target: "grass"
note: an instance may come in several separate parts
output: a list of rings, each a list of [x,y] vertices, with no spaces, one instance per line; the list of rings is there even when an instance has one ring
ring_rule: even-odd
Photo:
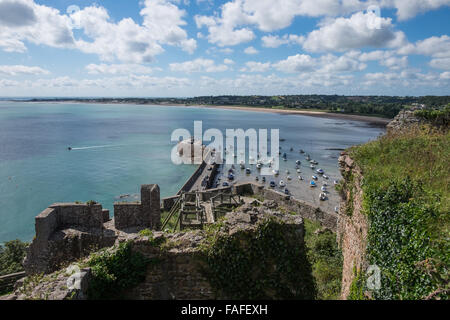
[[[312,266],[312,274],[315,281],[317,293],[317,299],[322,300],[337,300],[340,296],[342,272],[342,255],[337,245],[336,239],[336,235],[330,231],[315,233],[316,231],[321,229],[320,223],[304,218],[305,232],[305,241],[307,249],[307,256]]]
[[[408,176],[414,181],[420,181],[424,190],[429,197],[438,196],[441,200],[439,207],[441,212],[450,212],[450,206],[449,190],[450,178],[449,172],[450,164],[450,132],[445,133],[439,132],[429,132],[420,129],[399,135],[387,135],[382,137],[377,140],[364,145],[351,148],[350,153],[351,157],[356,161],[363,171],[364,177],[364,183],[370,186],[378,186],[382,188],[386,188],[392,180],[400,180]]]
[[[434,292],[444,291],[443,297],[450,291],[448,277],[449,253],[450,199],[449,201],[450,133],[430,129],[430,127],[423,127],[401,133],[387,135],[367,144],[351,148],[350,155],[362,169],[364,178],[362,186],[364,193],[364,211],[368,216],[370,223],[367,254],[370,263],[380,265],[382,273],[382,289],[376,293],[375,298],[388,299],[423,299]]]
[[[179,214],[174,214],[170,219],[168,222],[166,227],[164,228],[167,229],[171,232],[174,232],[177,224]],[[161,214],[161,223],[163,223],[167,217],[169,213],[169,211],[163,211]]]

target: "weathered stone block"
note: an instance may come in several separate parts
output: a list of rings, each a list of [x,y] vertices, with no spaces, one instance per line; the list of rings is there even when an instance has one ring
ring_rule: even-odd
[[[58,227],[58,221],[57,210],[52,208],[47,208],[36,217],[35,219],[36,241],[46,241],[50,236]]]
[[[142,218],[146,226],[156,230],[159,230],[161,226],[161,216],[160,193],[160,189],[158,185],[154,184],[148,185],[141,185],[141,196],[142,214]]]
[[[111,220],[110,217],[110,211],[107,209],[103,209],[102,211],[103,223],[107,222]]]

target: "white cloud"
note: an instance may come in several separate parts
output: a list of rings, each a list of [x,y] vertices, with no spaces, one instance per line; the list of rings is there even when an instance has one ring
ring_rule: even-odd
[[[146,66],[134,64],[90,64],[85,67],[89,74],[109,74],[113,75],[126,74],[147,74],[152,72],[154,70],[151,68]]]
[[[240,70],[242,72],[253,72],[251,73],[260,72],[266,72],[270,70],[271,68],[271,63],[267,62],[267,63],[256,62],[254,61],[250,61],[245,63],[245,67]]]
[[[422,94],[429,94],[431,88],[448,87],[449,83],[443,74],[427,73],[421,73],[419,70],[413,69],[405,70],[399,72],[384,72],[368,73],[363,77],[367,80],[363,82],[363,86],[377,86],[382,90],[388,88],[396,88],[402,87],[411,90],[412,88],[416,89],[415,93],[417,94],[417,90],[421,90],[425,89]]]
[[[64,48],[74,48],[74,40],[72,32],[69,26],[69,17],[59,14],[59,11],[53,8],[37,4],[32,0],[0,0],[0,45],[6,52],[24,52],[27,50],[25,42],[30,42],[36,44],[41,44],[53,47]]]
[[[50,74],[50,72],[44,69],[35,66],[33,67],[21,65],[0,65],[0,74],[3,74],[11,76],[22,75],[41,75]]]
[[[437,9],[443,6],[450,6],[450,0],[382,0],[381,4],[386,7],[393,7],[397,9],[397,15],[400,20],[406,20],[414,17],[417,15],[428,11]]]
[[[144,5],[145,6],[140,13],[144,19],[143,25],[154,35],[157,40],[164,44],[168,44],[178,46],[188,53],[193,53],[196,48],[196,41],[193,39],[188,39],[187,32],[180,27],[188,24],[182,19],[187,13],[179,8],[168,0],[145,0]]]
[[[317,30],[315,30],[308,34],[303,44],[304,49],[312,52],[327,51],[342,51],[360,48],[369,47],[381,48],[386,47],[399,47],[405,43],[405,36],[403,32],[393,30],[392,22],[390,18],[379,18],[380,29],[371,27],[371,20],[376,18],[374,13],[369,12],[365,14],[361,13],[357,13],[348,18],[338,18],[325,24]]]
[[[298,54],[294,56],[290,56],[286,59],[278,62],[273,65],[277,70],[287,73],[291,73],[306,72],[312,71],[316,62],[311,56],[303,54]]]
[[[20,85],[19,82],[13,80],[1,79],[0,80],[0,87],[4,88],[9,87],[18,87]]]
[[[437,69],[448,70],[450,70],[450,57],[448,58],[442,58],[432,59],[430,62],[430,66]]]
[[[233,65],[235,62],[233,60],[226,58],[224,60],[224,64],[231,65]]]
[[[444,72],[440,74],[440,78],[446,80],[450,80],[450,72]]]
[[[385,66],[393,70],[398,70],[404,68],[406,68],[408,64],[408,57],[404,56],[405,57],[391,57],[384,59],[380,61],[380,65]]]
[[[415,54],[430,56],[437,58],[450,57],[450,38],[448,35],[444,35],[440,37],[435,36],[422,40],[418,41],[414,44],[408,43],[410,44],[405,45],[398,50],[398,53],[406,55]]]
[[[208,38],[210,42],[222,46],[231,46],[250,41],[254,39],[253,27],[265,32],[270,32],[282,29],[291,25],[295,17],[299,16],[318,17],[335,17],[364,11],[368,9],[370,5],[376,5],[382,8],[396,8],[399,19],[403,20],[411,18],[418,14],[450,4],[450,0],[370,0],[366,1],[358,0],[285,0],[281,1],[265,0],[232,0],[221,6],[220,12],[212,16],[205,16],[197,15],[195,18],[198,28],[207,27],[209,33]],[[266,43],[269,47],[277,45],[284,39],[266,38]],[[378,18],[383,22],[388,19]]]
[[[290,34],[286,34],[281,37],[277,35],[274,35],[264,36],[261,38],[263,47],[270,48],[276,48],[282,45],[287,44],[295,44],[302,45],[305,39],[303,36],[301,36]]]
[[[223,64],[217,66],[213,60],[209,59],[198,58],[194,60],[180,63],[171,63],[169,66],[171,71],[180,72],[190,73],[197,72],[205,72],[209,73],[214,72],[223,72],[228,70],[229,68],[228,66]]]
[[[221,7],[222,11],[222,17],[212,16],[202,16],[198,15],[194,17],[198,28],[207,27],[209,33],[208,38],[209,42],[217,45],[221,47],[226,46],[231,46],[251,41],[255,36],[252,30],[248,28],[238,28],[238,27],[249,23],[248,17],[242,12],[241,5],[241,0],[226,3]]]
[[[259,53],[259,51],[252,46],[248,47],[244,50],[244,52],[245,54],[249,55],[253,55]]]
[[[154,56],[163,52],[162,44],[176,46],[191,54],[196,48],[196,40],[188,38],[186,31],[181,27],[187,24],[183,19],[185,11],[180,9],[169,0],[146,0],[142,3],[143,8],[140,12],[143,19],[142,25],[138,24],[131,18],[125,18],[117,22],[112,21],[106,9],[99,6],[89,6],[68,16],[51,7],[36,4],[33,0],[0,0],[0,47],[9,52],[22,52],[26,51],[25,41],[55,47],[77,49],[87,53],[98,54],[102,60],[109,61],[118,60],[129,63],[139,63],[152,61]],[[74,21],[86,37],[75,40],[71,27]]]
[[[365,69],[368,66],[357,59],[358,53],[356,52],[349,52],[344,55],[338,56],[330,54],[324,55],[317,58],[314,58],[309,55],[302,54],[298,54],[294,56],[290,56],[286,59],[273,64],[273,67],[279,71],[286,73],[312,73],[317,74],[321,73],[328,74],[335,74],[339,73],[361,71]]]

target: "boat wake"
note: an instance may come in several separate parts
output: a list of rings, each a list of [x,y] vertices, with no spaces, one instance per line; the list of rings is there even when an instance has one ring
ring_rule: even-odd
[[[75,147],[68,149],[71,150],[75,151],[78,150],[86,150],[91,149],[106,148],[115,147],[126,146],[124,145],[105,145],[101,146],[96,146],[80,147]]]

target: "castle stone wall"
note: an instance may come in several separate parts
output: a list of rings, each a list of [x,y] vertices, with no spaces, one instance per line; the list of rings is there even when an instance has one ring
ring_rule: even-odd
[[[147,228],[159,230],[161,226],[161,215],[160,192],[159,185],[141,185],[141,202],[131,203],[114,203],[114,224],[116,229],[121,230],[132,228],[144,229]]]

